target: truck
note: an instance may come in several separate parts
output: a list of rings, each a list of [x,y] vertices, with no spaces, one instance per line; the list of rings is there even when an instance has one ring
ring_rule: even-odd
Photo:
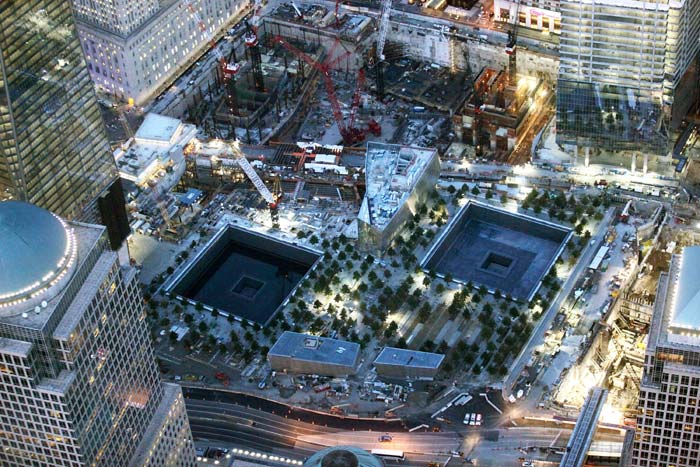
[[[229,376],[222,372],[218,372],[215,374],[215,378],[225,386],[229,386],[230,382]]]

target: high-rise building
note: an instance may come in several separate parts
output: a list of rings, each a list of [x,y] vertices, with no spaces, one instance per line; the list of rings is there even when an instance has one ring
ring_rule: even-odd
[[[81,40],[92,79],[98,87],[125,100],[132,99],[139,104],[149,99],[188,67],[196,53],[209,46],[208,34],[216,35],[229,25],[251,2],[244,0],[191,0],[192,7],[206,25],[208,32],[203,34],[195,17],[184,1],[134,0],[71,0],[74,6],[78,32]]]
[[[7,466],[195,466],[195,455],[181,391],[177,385],[161,384],[146,322],[143,301],[137,285],[135,268],[119,264],[117,253],[109,249],[105,227],[81,223],[70,223],[43,209],[21,201],[0,201],[0,362],[0,465]]]
[[[560,0],[561,18],[560,64],[557,94],[557,138],[560,143],[579,145],[613,151],[637,151],[664,156],[669,149],[669,129],[677,126],[697,96],[697,80],[687,75],[697,76],[696,58],[700,49],[700,2],[689,0],[670,1],[666,0],[643,1],[639,0]]]
[[[649,334],[641,383],[632,465],[636,467],[651,467],[664,466],[687,467],[700,465],[700,365],[700,283],[697,279],[700,272],[700,246],[686,247],[681,254],[673,256],[669,272],[660,275]]]
[[[120,245],[128,232],[123,194],[101,116],[76,32],[69,2],[62,0],[0,1],[0,200],[7,198],[24,200],[54,212],[65,218],[99,222],[108,226],[110,241],[114,249]]]

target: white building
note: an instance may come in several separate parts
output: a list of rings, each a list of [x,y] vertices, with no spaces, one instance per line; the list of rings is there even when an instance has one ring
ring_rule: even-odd
[[[198,131],[196,125],[184,124],[179,120],[149,112],[134,137],[113,153],[121,178],[132,181],[135,185],[157,187],[157,192],[166,192],[177,183],[185,170],[185,163],[184,150],[186,145],[193,140]]]
[[[561,23],[560,0],[523,0],[519,2],[511,0],[494,0],[494,16],[496,20],[509,22],[513,23],[513,17],[518,14],[518,25],[539,30],[546,30],[558,34],[561,32]],[[518,11],[518,2],[520,6]]]
[[[190,61],[196,53],[209,46],[208,35],[201,31],[195,17],[183,1],[162,0],[73,0],[77,29],[92,79],[98,87],[123,99],[133,99],[139,105],[154,95],[159,87],[167,83],[190,65]],[[224,29],[250,3],[245,0],[192,0],[191,4],[205,23],[209,33],[216,34]]]
[[[700,466],[698,454],[700,446],[700,284],[697,280],[700,269],[700,246],[686,247],[680,255],[674,255],[669,272],[660,275],[653,315],[650,327],[641,384],[632,465],[636,467],[677,466],[676,467]]]

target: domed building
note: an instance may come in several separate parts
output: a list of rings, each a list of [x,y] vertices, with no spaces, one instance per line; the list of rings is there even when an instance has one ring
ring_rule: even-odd
[[[336,446],[327,448],[317,452],[307,459],[302,467],[384,467],[383,461],[377,457],[362,449],[351,446]]]
[[[0,316],[26,312],[37,306],[47,308],[49,300],[58,294],[69,280],[75,268],[76,252],[76,244],[72,229],[59,217],[43,209],[27,203],[16,201],[8,201],[0,204]]]
[[[195,453],[180,387],[161,383],[144,315],[143,304],[134,268],[120,264],[117,254],[109,248],[108,235],[104,226],[68,222],[45,210],[24,202],[0,201],[0,401],[8,401],[0,415],[0,465],[59,465],[69,467],[89,465],[167,465],[187,467],[195,465]]]

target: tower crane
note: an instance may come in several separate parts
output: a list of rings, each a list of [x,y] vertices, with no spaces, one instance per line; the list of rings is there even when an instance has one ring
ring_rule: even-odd
[[[508,33],[508,40],[506,46],[505,51],[508,56],[508,72],[509,80],[512,84],[517,78],[517,41],[519,17],[519,13],[521,4],[521,0],[516,0],[516,8],[511,30]]]
[[[341,28],[340,27],[339,7],[342,0],[335,0],[335,9],[334,13],[335,17],[335,28],[337,29]]]
[[[218,62],[223,76],[224,86],[229,93],[228,99],[232,98],[228,89],[228,80],[233,78],[233,80],[240,69],[240,64],[235,61],[227,61],[220,50],[215,41],[212,33],[207,27],[199,13],[194,6],[192,0],[182,0],[185,5],[195,19],[201,32],[208,41],[215,58]]]
[[[249,50],[255,90],[262,93],[265,90],[264,81],[262,70],[262,65],[261,54],[259,44],[259,40],[256,27],[247,21],[245,22],[246,28],[246,32],[243,37],[246,46]]]
[[[353,101],[351,109],[351,118],[350,125],[346,127],[335,90],[335,85],[332,79],[331,72],[333,67],[351,53],[347,51],[334,57],[335,50],[339,42],[338,38],[322,63],[313,59],[280,36],[276,36],[273,41],[278,43],[297,56],[312,67],[318,70],[323,78],[331,108],[340,133],[343,139],[346,144],[353,144],[363,140],[366,133],[362,130],[354,127],[354,115],[356,114],[359,103],[361,87],[364,81],[364,73],[362,70],[358,76],[358,86],[353,97]]]
[[[376,49],[376,77],[377,93],[380,100],[384,98],[384,78],[382,65],[385,58],[383,52],[386,40],[389,23],[390,12],[392,7],[392,0],[382,0],[378,35]]]

